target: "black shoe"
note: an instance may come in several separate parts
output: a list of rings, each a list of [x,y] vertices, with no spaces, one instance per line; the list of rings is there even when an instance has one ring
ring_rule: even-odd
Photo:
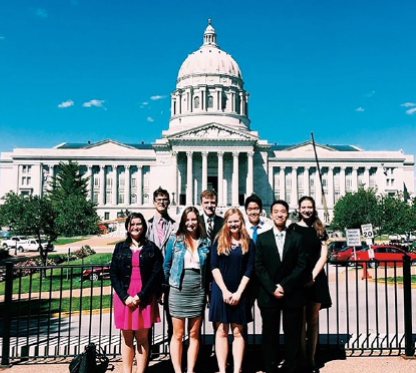
[[[315,365],[317,364],[313,364],[309,366],[309,373],[319,373],[320,371],[320,369]]]

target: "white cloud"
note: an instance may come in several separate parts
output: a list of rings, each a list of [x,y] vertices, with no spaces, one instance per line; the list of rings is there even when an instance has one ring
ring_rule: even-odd
[[[376,90],[372,90],[372,91],[365,93],[364,96],[365,97],[369,98],[374,96],[376,92],[374,91]]]
[[[59,108],[65,108],[70,107],[74,105],[74,101],[70,100],[66,100],[68,101],[65,101],[59,104],[58,107]]]
[[[164,95],[153,95],[155,96],[151,96],[150,99],[153,100],[158,100],[166,98],[166,96]]]
[[[414,108],[411,108],[407,110],[406,109],[406,114],[411,115],[413,115],[416,111],[416,107],[412,107]]]
[[[43,18],[47,18],[48,16],[47,11],[45,9],[41,8],[37,8],[36,10],[35,8],[35,12],[36,16]]]
[[[416,103],[410,102],[406,102],[400,105],[403,107],[415,107],[416,105]]]
[[[354,110],[357,112],[363,112],[366,110],[362,107],[359,107]]]
[[[147,121],[150,122],[154,122],[154,119],[153,118],[149,116],[148,118],[147,116]]]
[[[104,105],[105,100],[93,99],[91,100],[86,102],[81,106],[86,107],[91,107],[95,106],[96,107],[100,107],[106,110],[107,110]]]

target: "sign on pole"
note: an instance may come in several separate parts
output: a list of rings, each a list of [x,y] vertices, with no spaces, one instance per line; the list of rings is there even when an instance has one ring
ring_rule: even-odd
[[[372,224],[362,224],[361,227],[362,234],[363,236],[366,240],[367,245],[372,245],[373,243],[373,239],[374,237]]]
[[[361,246],[361,240],[360,229],[347,229],[346,231],[347,241],[347,245],[350,246]]]

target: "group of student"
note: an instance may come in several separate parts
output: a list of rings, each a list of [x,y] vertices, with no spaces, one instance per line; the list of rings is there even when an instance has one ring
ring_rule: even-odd
[[[126,220],[127,239],[117,244],[114,250],[110,270],[111,283],[114,289],[114,317],[116,328],[121,329],[122,341],[121,351],[124,373],[132,373],[134,356],[136,355],[137,371],[141,373],[146,369],[150,343],[149,329],[160,319],[158,302],[163,304],[167,319],[171,361],[175,373],[182,373],[183,339],[187,322],[189,345],[187,351],[187,373],[194,373],[199,350],[201,325],[205,308],[209,302],[209,319],[215,327],[215,352],[220,373],[226,373],[228,350],[228,333],[232,334],[233,373],[240,373],[245,349],[247,324],[253,321],[252,307],[256,298],[262,316],[262,345],[265,372],[320,372],[314,361],[318,335],[318,310],[332,306],[327,279],[324,269],[327,255],[327,233],[316,212],[314,200],[310,197],[302,197],[299,202],[298,221],[286,227],[290,206],[283,200],[275,200],[270,207],[271,224],[261,217],[262,201],[257,195],[250,195],[245,202],[245,215],[236,207],[229,208],[222,218],[216,214],[217,198],[215,191],[205,190],[200,194],[201,211],[194,206],[186,207],[178,224],[168,215],[169,193],[160,187],[153,194],[155,215],[147,222],[141,213],[131,213]],[[282,313],[285,348],[284,360],[279,359],[280,321]]]

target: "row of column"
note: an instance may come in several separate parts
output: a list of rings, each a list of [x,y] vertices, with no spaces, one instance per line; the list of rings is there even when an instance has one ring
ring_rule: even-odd
[[[342,167],[324,167],[329,171],[321,176],[327,179],[327,197],[326,195],[328,207],[333,207],[335,201],[334,198],[335,194],[334,177],[334,168],[339,168],[339,173],[340,177],[339,184],[339,193],[342,197],[346,192],[346,169],[351,168],[351,179],[352,183],[351,187],[351,191],[357,191],[359,186],[358,181],[358,168],[364,168],[364,173],[363,182],[368,188],[370,185],[370,169],[375,167]],[[315,168],[317,167],[303,166],[298,167],[294,166],[290,166],[288,167],[280,167],[279,181],[280,187],[280,194],[284,199],[286,195],[286,169],[291,168],[291,177],[292,183],[290,203],[293,207],[297,204],[298,198],[298,170],[299,168],[303,169],[303,195],[311,195],[310,178],[310,168]],[[315,171],[315,196],[316,204],[321,206],[322,192],[321,183],[319,179],[319,174]],[[381,169],[377,167],[378,171]]]
[[[121,167],[125,169],[124,186],[124,201],[123,205],[131,205],[131,167],[137,167],[136,187],[135,187],[137,199],[135,204],[142,205],[143,201],[142,194],[143,185],[142,180],[142,165],[111,165],[112,171],[112,184],[111,188],[112,194],[112,201],[106,201],[107,181],[106,175],[107,177],[106,168],[110,165],[80,165],[80,168],[86,167],[87,171],[88,189],[89,187],[88,199],[93,199],[94,190],[94,169],[99,168],[99,176],[98,205],[103,206],[106,204],[119,205],[118,196],[119,188],[120,190],[118,168]],[[42,190],[46,184],[50,181],[54,174],[54,169],[55,165],[45,165],[45,164],[40,167],[41,171],[41,185],[40,189]],[[44,171],[44,167],[48,167],[49,171],[48,178],[45,177]]]
[[[232,197],[231,201],[233,206],[239,206],[239,158],[240,154],[247,154],[247,165],[246,190],[246,194],[250,196],[253,192],[253,181],[254,177],[253,166],[253,158],[254,152],[236,152],[232,152],[233,159],[232,176],[232,189],[231,193]],[[186,188],[186,204],[189,205],[193,204],[193,179],[193,155],[197,152],[190,151],[186,151],[187,161]],[[217,173],[218,177],[218,189],[217,193],[218,197],[218,205],[221,206],[225,204],[224,192],[224,181],[223,177],[224,171],[224,155],[225,151],[219,151],[214,153],[217,157],[218,163]],[[208,175],[208,151],[198,152],[201,153],[202,159],[202,182],[201,186],[203,190],[207,189]],[[176,160],[174,161],[177,165],[177,153],[174,153]]]

